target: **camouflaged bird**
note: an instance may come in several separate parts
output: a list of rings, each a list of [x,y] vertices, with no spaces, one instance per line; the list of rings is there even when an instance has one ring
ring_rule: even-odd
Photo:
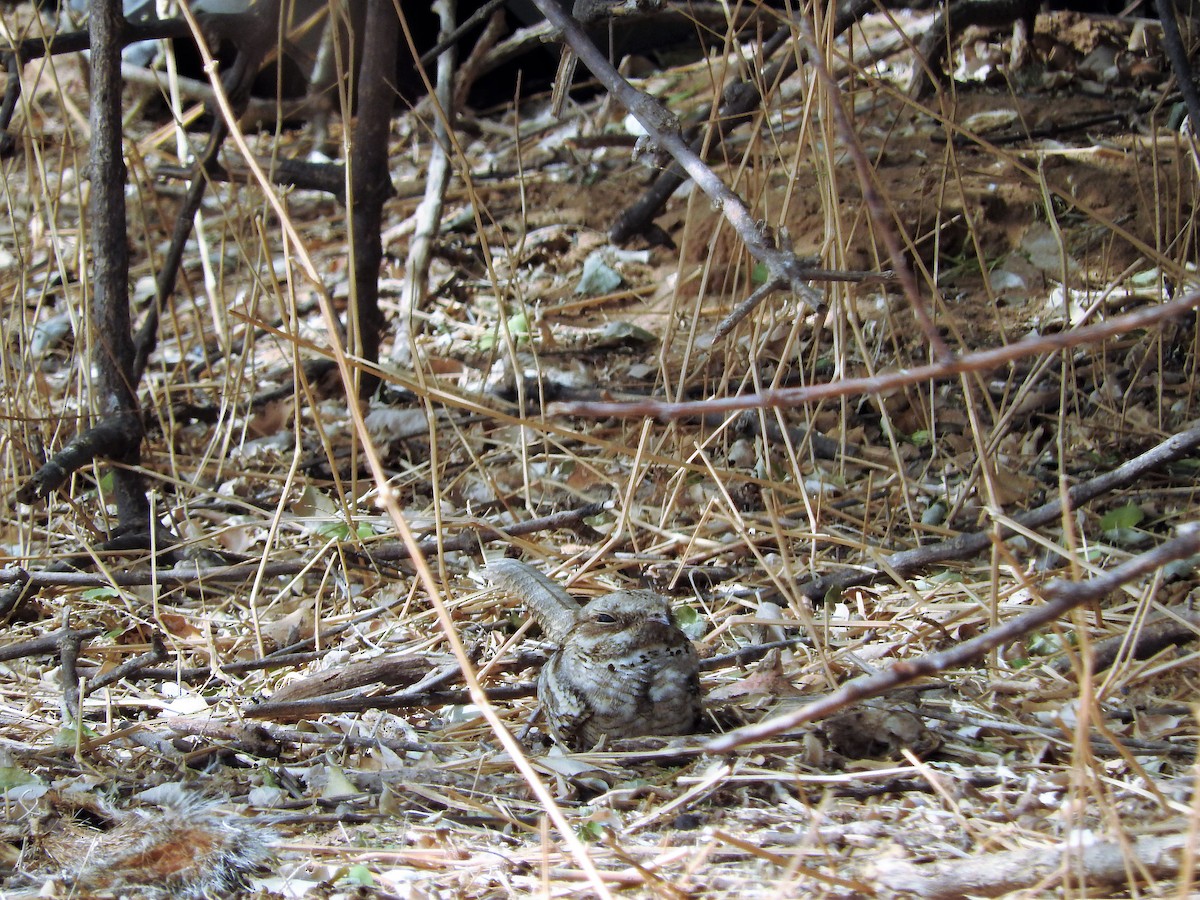
[[[515,560],[503,559],[489,563],[483,574],[494,586],[524,603],[550,640],[559,646],[539,674],[537,694],[553,737],[571,749],[588,750],[601,741],[649,735],[674,735],[691,733],[697,728],[701,714],[699,659],[691,642],[673,621],[668,600],[652,591],[624,590],[603,595],[581,607],[565,590],[533,567]]]

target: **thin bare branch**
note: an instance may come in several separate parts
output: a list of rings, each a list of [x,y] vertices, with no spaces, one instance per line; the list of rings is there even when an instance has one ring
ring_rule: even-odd
[[[876,185],[874,175],[863,151],[859,135],[850,122],[843,105],[842,93],[826,63],[823,51],[816,39],[810,19],[805,15],[800,17],[800,27],[808,50],[810,61],[826,91],[836,128],[853,162],[864,200],[877,234],[886,247],[895,275],[899,280],[915,316],[935,359],[942,362],[949,362],[954,356],[938,332],[896,234],[895,226],[888,216]]]
[[[1104,574],[1083,582],[1053,581],[1044,588],[1045,604],[950,649],[911,660],[896,661],[887,670],[850,681],[834,692],[793,712],[739,729],[710,742],[707,748],[714,752],[728,752],[748,743],[765,739],[826,716],[851,704],[883,694],[923,676],[931,676],[972,661],[990,651],[1019,639],[1059,618],[1075,607],[1097,600],[1112,591],[1169,563],[1200,552],[1200,524],[1180,526],[1178,535],[1158,547],[1130,559]]]
[[[616,70],[579,25],[555,0],[532,0],[538,8],[555,27],[559,28],[564,39],[607,90],[637,119],[654,143],[673,157],[712,200],[740,237],[753,257],[766,265],[768,272],[767,282],[786,286],[813,307],[820,307],[821,301],[808,285],[813,278],[813,261],[800,259],[791,248],[780,248],[761,222],[757,221],[741,198],[725,184],[704,162],[683,137],[678,119],[655,98],[637,89]]]
[[[1169,437],[1149,450],[1111,470],[1067,489],[1065,500],[1068,509],[1073,510],[1101,496],[1134,483],[1152,471],[1183,457],[1200,445],[1200,425]],[[1002,523],[996,523],[997,527],[972,533],[964,533],[943,541],[891,554],[883,560],[882,570],[904,575],[940,562],[969,558],[982,551],[996,540],[1003,540],[1014,532]],[[801,594],[815,601],[850,587],[870,583],[877,579],[882,572],[871,569],[823,576],[801,586]],[[1062,519],[1064,502],[1061,495],[1038,507],[1014,514],[1011,521],[1024,528],[1034,528]]]
[[[750,409],[787,408],[830,398],[860,395],[886,394],[909,385],[994,369],[1022,358],[1056,352],[1103,340],[1141,328],[1159,325],[1181,315],[1200,304],[1200,293],[1192,293],[1168,302],[1146,307],[1099,323],[1053,334],[1031,337],[1003,346],[963,355],[951,360],[865,377],[843,379],[836,382],[807,387],[771,389],[739,396],[680,402],[645,400],[626,402],[579,401],[549,404],[547,414],[598,417],[675,419]]]

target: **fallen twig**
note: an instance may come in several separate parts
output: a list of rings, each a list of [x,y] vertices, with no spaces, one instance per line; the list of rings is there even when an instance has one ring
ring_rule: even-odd
[[[1111,667],[1119,658],[1134,659],[1148,659],[1169,646],[1197,639],[1200,635],[1200,613],[1186,605],[1178,605],[1165,610],[1161,616],[1142,625],[1133,634],[1121,633],[1091,645],[1091,664],[1094,671],[1099,672]],[[1071,656],[1065,656],[1054,663],[1053,668],[1060,673],[1068,671],[1072,665]]]
[[[0,569],[0,584],[26,582],[29,589],[51,586],[86,587],[110,586],[129,587],[155,584],[172,585],[188,584],[199,581],[239,582],[255,576],[261,571],[263,577],[297,574],[311,564],[311,560],[262,564],[254,561],[227,566],[204,567],[182,565],[163,569],[127,572],[88,573],[80,572],[36,571],[30,572],[18,567],[10,566]]]
[[[83,641],[80,631],[70,631],[62,636],[59,642],[59,657],[63,698],[63,712],[68,721],[78,726],[81,721],[81,697],[79,675],[77,669],[79,654]]]
[[[1151,471],[1180,458],[1200,445],[1200,425],[1168,438],[1144,453],[1103,474],[1076,485],[1065,492],[1068,509],[1076,509],[1095,498],[1135,481]],[[1012,530],[1001,524],[999,528],[959,535],[945,541],[895,553],[885,558],[880,569],[904,575],[935,563],[974,556],[998,539],[1002,540],[1013,534]],[[800,592],[809,599],[820,600],[832,592],[871,582],[882,573],[873,568],[817,578],[802,585]],[[1063,501],[1060,496],[1040,506],[1014,515],[1012,521],[1022,527],[1031,528],[1059,520],[1063,512]]]
[[[1163,43],[1178,87],[1184,99],[1188,114],[1192,135],[1200,134],[1200,94],[1197,90],[1188,51],[1181,36],[1175,6],[1168,0],[1156,0],[1155,6],[1158,13],[1163,33]]]
[[[1012,619],[948,650],[909,660],[896,661],[888,670],[850,681],[834,692],[793,712],[738,729],[709,743],[708,749],[714,752],[727,752],[747,743],[764,739],[833,713],[853,703],[883,694],[919,677],[937,674],[954,667],[964,665],[982,655],[1052,622],[1079,605],[1093,601],[1131,581],[1171,562],[1200,552],[1200,525],[1190,524],[1178,528],[1178,535],[1158,547],[1130,559],[1106,573],[1082,582],[1055,580],[1043,588],[1044,605]]]
[[[879,887],[923,900],[949,900],[965,896],[997,896],[1036,887],[1039,893],[1049,890],[1069,873],[1077,890],[1082,890],[1082,885],[1095,888],[1104,882],[1128,887],[1131,873],[1141,872],[1150,877],[1167,879],[1179,876],[1181,864],[1189,841],[1189,823],[1182,821],[1177,824],[1181,833],[1085,843],[1077,838],[1050,848],[1019,850],[978,855],[917,865],[907,860],[882,860],[876,865],[875,880]]]
[[[428,275],[434,249],[434,241],[440,230],[446,189],[450,178],[451,139],[449,129],[455,114],[454,74],[457,64],[457,50],[452,43],[437,58],[436,84],[430,94],[432,114],[432,138],[424,196],[414,215],[416,225],[409,244],[400,309],[403,319],[395,328],[396,347],[411,353],[411,315],[424,304],[428,287]],[[440,27],[439,38],[444,41],[454,32],[455,9],[444,0],[439,0],[431,5],[439,17]]]
[[[306,653],[291,653],[267,656],[259,659],[222,664],[218,662],[206,666],[198,667],[142,668],[135,675],[142,680],[187,683],[208,681],[217,673],[228,676],[234,676],[263,670],[299,667],[323,657],[326,651],[311,651]],[[80,667],[80,674],[86,677],[99,676],[100,669],[96,667]]]
[[[345,698],[318,698],[280,703],[266,702],[244,708],[243,715],[252,718],[269,718],[275,720],[288,720],[317,717],[321,715],[355,713],[371,710],[382,710],[423,707],[466,705],[476,702],[468,690],[420,690],[389,695],[369,696],[356,696]],[[504,701],[533,696],[536,690],[533,683],[488,689],[485,693],[488,702]]]
[[[1200,293],[1191,293],[1165,303],[1145,307],[1093,325],[1081,326],[1068,331],[1031,337],[999,347],[974,352],[940,362],[863,377],[842,379],[835,382],[803,387],[770,389],[748,394],[695,401],[675,402],[649,399],[624,402],[578,401],[552,403],[547,408],[547,414],[604,418],[656,418],[664,421],[750,409],[788,408],[831,398],[858,395],[887,394],[913,384],[994,369],[1024,357],[1056,352],[1160,324],[1184,313],[1200,304]]]
[[[760,75],[731,83],[726,87],[716,114],[710,117],[713,124],[709,131],[693,138],[690,145],[697,152],[706,147],[711,151],[734,126],[747,121],[765,99],[760,86],[772,88],[791,75],[805,58],[799,49],[788,49],[777,61],[765,67]],[[621,245],[636,234],[643,233],[670,197],[684,182],[687,176],[682,167],[676,164],[669,167],[660,174],[643,196],[623,213],[610,231],[610,241]],[[840,35],[876,6],[874,0],[850,0],[837,10],[833,28],[834,36]],[[779,27],[761,46],[756,54],[756,59],[768,60],[788,44],[792,37],[790,25]]]
[[[828,67],[807,15],[800,15],[800,26],[808,52],[810,62],[825,88],[836,129],[854,164],[863,199],[876,232],[887,250],[895,276],[900,282],[918,324],[922,331],[935,359],[945,363],[954,357],[937,330],[897,236],[895,227],[876,186],[875,179],[862,148],[858,132],[852,126],[842,104],[843,97],[837,83]]]
[[[123,663],[85,683],[85,694],[89,695],[93,692],[126,678],[134,677],[143,670],[166,660],[168,655],[161,636],[156,630],[151,636],[151,649],[127,660]]]
[[[468,551],[475,549],[484,541],[501,540],[545,530],[568,529],[579,528],[588,519],[612,508],[610,502],[597,502],[530,520],[502,526],[483,521],[463,523],[464,533],[455,536],[423,540],[418,545],[422,553],[435,553],[453,550]],[[410,554],[407,547],[399,542],[370,548],[370,558],[380,561],[394,561],[409,558]]]
[[[0,585],[22,586],[22,593],[48,586],[89,587],[107,586],[130,587],[154,584],[172,586],[203,582],[239,582],[258,575],[265,578],[298,574],[313,564],[310,559],[269,563],[251,561],[225,566],[178,565],[154,570],[96,573],[61,571],[31,571],[15,566],[0,567]],[[503,540],[544,530],[578,527],[585,520],[610,508],[608,502],[596,502],[577,508],[503,526],[483,521],[463,523],[466,533],[447,538],[422,541],[418,546],[426,553],[450,550],[471,550],[490,540]],[[369,548],[371,560],[383,562],[404,559],[409,555],[406,548],[398,543]]]
[[[31,640],[20,642],[0,648],[0,663],[26,657],[60,652],[61,643],[66,640],[85,641],[102,634],[105,630],[100,628],[76,629],[64,628]]]
[[[822,301],[808,285],[819,271],[812,266],[812,261],[801,260],[791,248],[779,247],[737,194],[724,184],[684,139],[678,119],[655,98],[633,87],[611,64],[576,21],[554,0],[532,0],[538,8],[555,27],[559,28],[564,39],[598,80],[639,122],[656,145],[670,154],[713,201],[743,241],[752,256],[767,267],[767,282],[782,287],[786,286],[816,309]]]

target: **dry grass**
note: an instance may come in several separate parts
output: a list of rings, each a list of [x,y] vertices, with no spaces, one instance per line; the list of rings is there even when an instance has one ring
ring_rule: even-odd
[[[814,607],[799,590],[811,577],[878,563],[888,552],[992,526],[1137,453],[1196,418],[1193,322],[959,381],[720,421],[628,422],[546,417],[541,401],[583,390],[698,398],[884,371],[928,361],[928,350],[900,294],[876,284],[827,284],[822,316],[777,295],[710,353],[704,336],[754,285],[752,260],[701,195],[676,198],[661,220],[679,246],[619,262],[624,287],[594,300],[573,294],[583,261],[648,176],[619,145],[595,149],[571,138],[620,120],[600,99],[585,104],[567,126],[536,115],[529,99],[460,133],[446,217],[467,223],[442,235],[430,303],[415,315],[412,361],[386,365],[385,396],[357,432],[339,387],[306,381],[300,363],[330,355],[330,335],[316,310],[319,291],[348,298],[347,215],[331,198],[295,191],[282,200],[303,246],[290,245],[257,185],[213,186],[141,396],[163,423],[142,461],[161,520],[194,547],[256,561],[301,563],[294,575],[253,577],[238,585],[46,588],[25,604],[4,643],[28,640],[64,624],[103,628],[80,652],[90,678],[165,639],[170,663],[87,696],[82,731],[63,718],[61,668],[46,654],[5,662],[0,678],[5,764],[60,789],[84,783],[119,799],[156,782],[183,781],[242,807],[276,837],[272,889],[324,881],[340,896],[369,881],[381,895],[496,897],[600,892],[477,706],[462,695],[400,709],[333,712],[248,731],[255,701],[306,678],[393,653],[438,670],[451,650],[428,589],[434,586],[485,687],[529,685],[533,672],[504,662],[530,646],[519,615],[468,578],[484,556],[510,551],[573,578],[580,594],[648,577],[698,613],[701,653],[712,658],[786,635],[794,645],[759,662],[714,664],[704,675],[714,730],[731,728],[870,670],[954,644],[1037,603],[1040,583],[1107,569],[1194,516],[1195,468],[1191,461],[977,558],[849,591]],[[649,896],[873,896],[908,887],[927,896],[959,896],[1009,858],[1037,881],[993,880],[1033,896],[1187,896],[1192,856],[1160,866],[1140,855],[1158,835],[1194,836],[1195,653],[1186,645],[1093,672],[1086,649],[1189,599],[1194,574],[1150,578],[1044,634],[887,702],[905,734],[870,759],[835,729],[787,735],[721,758],[703,753],[703,736],[560,757],[528,738],[527,760],[607,886]],[[924,109],[903,96],[904,57],[839,64],[860,143],[942,333],[959,352],[999,344],[1029,332],[1109,314],[1185,281],[1195,259],[1195,170],[1174,132],[1116,129],[1066,145],[955,143],[970,112],[1014,108],[1031,126],[1081,115],[1096,104],[1078,84],[953,89]],[[70,57],[27,66],[16,158],[5,161],[0,274],[9,302],[4,320],[3,465],[11,489],[75,432],[90,403],[86,229],[86,97],[80,60]],[[761,216],[830,268],[886,268],[827,98],[804,71],[779,88],[769,111],[716,155],[717,168]],[[89,551],[109,528],[102,466],[38,507],[3,506],[6,559],[31,570]],[[134,296],[142,304],[171,225],[179,189],[152,176],[198,139],[131,114],[127,142]],[[481,519],[502,526],[601,499],[611,507],[575,531],[536,533],[396,565],[370,560],[398,542],[383,500],[394,500],[417,539],[468,535]],[[682,113],[698,107],[744,60],[716,52],[707,62],[666,71],[645,84]],[[424,108],[397,121],[393,180],[419,186],[428,145]],[[383,294],[394,299],[416,199],[403,191],[389,205]],[[221,671],[313,636],[321,632],[309,661]],[[257,153],[303,154],[304,132],[249,135]],[[520,691],[489,708],[517,734],[534,702]],[[1145,517],[1121,533],[1105,531],[1104,514],[1132,503]],[[173,422],[170,410],[185,402],[213,409],[215,423]],[[1082,848],[1115,843],[1115,881]],[[879,711],[841,731],[885,730],[896,723]],[[828,50],[839,60],[868,44],[859,32]],[[642,328],[651,339],[610,340],[613,322]],[[251,397],[290,384],[296,396],[254,407]],[[363,461],[374,452],[386,470],[386,498]],[[349,700],[405,690],[371,684],[347,691]],[[1059,18],[1041,24],[1064,43],[1077,25]],[[833,459],[816,453],[809,430],[840,446]],[[126,559],[95,559],[100,574],[133,565]],[[11,30],[31,15],[21,6],[4,14]],[[872,18],[871,47],[894,27]],[[307,280],[299,256],[311,257],[322,285]],[[1043,233],[1057,258],[1035,258]]]

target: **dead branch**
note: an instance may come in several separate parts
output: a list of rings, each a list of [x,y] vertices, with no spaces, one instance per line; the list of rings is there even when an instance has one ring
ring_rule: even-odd
[[[313,564],[310,559],[265,564],[253,561],[224,566],[179,565],[155,570],[100,573],[60,571],[31,571],[15,566],[0,567],[0,585],[20,586],[23,593],[49,586],[80,587],[116,586],[129,587],[157,584],[172,586],[203,582],[240,582],[260,575],[265,578],[298,574]],[[485,541],[508,539],[545,530],[577,527],[585,520],[610,508],[608,502],[597,502],[574,509],[504,526],[483,522],[463,522],[468,533],[445,539],[431,539],[418,544],[424,554],[450,550],[475,550]],[[370,548],[369,557],[378,562],[394,561],[408,558],[408,549],[399,543]]]
[[[52,586],[81,587],[115,586],[129,587],[153,584],[172,585],[190,584],[197,581],[238,582],[255,577],[261,570],[263,577],[294,575],[311,565],[311,561],[299,561],[263,564],[256,561],[226,566],[206,567],[182,565],[150,571],[96,573],[44,571],[30,572],[11,565],[0,570],[0,584],[26,583],[30,589]]]
[[[91,188],[88,207],[92,255],[92,290],[91,321],[93,346],[92,359],[97,372],[93,406],[101,421],[113,423],[107,433],[114,441],[104,452],[109,459],[126,464],[112,469],[119,530],[146,529],[149,519],[149,505],[138,466],[142,441],[129,302],[129,255],[125,200],[126,168],[122,146],[120,43],[124,22],[120,0],[95,0],[89,14],[91,98],[89,121],[91,132],[89,163]]]
[[[706,147],[710,149],[718,146],[733,127],[749,121],[752,113],[761,106],[765,98],[760,85],[773,88],[789,77],[804,60],[803,54],[790,48],[780,53],[791,40],[791,27],[786,25],[777,29],[763,43],[757,56],[766,62],[779,52],[779,59],[766,67],[759,78],[749,78],[729,84],[725,89],[716,115],[708,117],[712,123],[708,131],[691,137],[690,147],[697,152]],[[623,213],[610,231],[610,240],[616,244],[623,244],[635,235],[647,231],[651,222],[674,193],[686,180],[687,174],[679,164],[673,164],[660,174],[643,196]],[[849,0],[837,10],[833,30],[834,37],[840,35],[876,6],[875,0]]]
[[[1167,609],[1158,617],[1138,628],[1136,634],[1118,634],[1093,644],[1091,648],[1092,670],[1099,672],[1111,667],[1119,659],[1148,659],[1170,646],[1195,640],[1200,636],[1200,613],[1186,605],[1181,604]],[[1068,671],[1072,665],[1072,660],[1068,655],[1054,662],[1053,668],[1060,673]]]
[[[270,699],[253,707],[254,715],[261,718],[290,718],[298,710],[321,707],[337,699],[335,695],[353,690],[363,694],[362,689],[373,685],[404,688],[402,695],[417,698],[436,692],[461,679],[461,669],[453,658],[445,654],[414,654],[402,652],[317,674],[289,684],[274,693]],[[540,666],[546,661],[545,653],[521,653],[491,666],[492,672],[519,671]]]
[[[506,25],[504,13],[500,10],[495,10],[460,67],[455,79],[452,108],[456,117],[467,104],[469,92],[482,74],[482,68],[488,54],[505,33]],[[482,9],[495,5],[495,0],[490,0]]]
[[[1200,525],[1191,524],[1178,528],[1178,535],[1158,547],[1130,559],[1106,573],[1083,582],[1056,580],[1046,585],[1042,592],[1046,599],[1044,606],[1025,613],[951,649],[910,660],[897,661],[888,670],[850,681],[834,692],[793,712],[739,729],[712,741],[707,747],[714,752],[727,752],[747,743],[785,732],[807,722],[827,716],[853,703],[883,694],[920,677],[934,675],[969,662],[992,650],[1016,640],[1056,620],[1073,608],[1095,600],[1133,580],[1174,561],[1200,552]]]
[[[345,203],[345,166],[340,162],[313,162],[297,159],[281,158],[259,162],[267,170],[271,183],[276,185],[324,192],[331,195],[341,203]],[[224,182],[242,184],[253,183],[253,175],[244,168],[235,164],[228,167],[213,162],[205,172],[209,182]],[[195,176],[195,166],[163,165],[156,167],[155,174],[162,178],[190,179]]]
[[[740,237],[753,257],[768,267],[767,281],[780,288],[787,287],[814,308],[818,308],[822,301],[808,285],[818,276],[812,260],[801,260],[791,248],[779,247],[763,225],[757,221],[740,197],[721,181],[684,139],[678,118],[654,98],[637,89],[620,75],[577,22],[554,0],[533,0],[536,6],[561,33],[578,57],[613,96],[638,120],[656,146],[670,154],[713,201]]]
[[[73,472],[97,458],[121,459],[127,456],[130,445],[140,445],[143,434],[142,417],[136,410],[107,416],[94,426],[83,431],[68,441],[58,453],[39,468],[15,493],[15,498],[19,503],[32,504],[44,499],[64,484]]]
[[[1008,25],[1033,16],[1036,12],[1039,4],[1025,0],[956,0],[946,4],[942,11],[931,22],[927,33],[915,49],[915,65],[908,92],[911,97],[920,98],[930,95],[938,81],[943,80],[941,73],[942,65],[954,37],[960,34],[970,25],[989,27]]]
[[[578,529],[590,518],[612,508],[611,502],[595,502],[580,507],[509,525],[501,526],[485,522],[463,522],[463,527],[470,530],[460,535],[421,541],[418,545],[422,553],[442,553],[449,550],[471,551],[485,541],[507,541],[511,538],[545,530]],[[409,558],[411,553],[403,543],[391,543],[370,548],[370,557],[375,560],[391,562]]]
[[[59,652],[63,642],[70,639],[79,642],[89,640],[103,633],[104,629],[99,628],[79,629],[64,628],[28,641],[21,642],[0,648],[0,661],[9,661],[26,657]]]
[[[352,306],[347,312],[346,349],[370,363],[377,362],[384,319],[379,306],[379,276],[383,255],[381,228],[384,202],[392,195],[392,184],[388,168],[388,141],[396,91],[394,86],[395,58],[400,31],[398,8],[388,3],[369,3],[366,12],[362,57],[358,73],[357,114],[353,128],[350,152],[350,176],[351,244],[353,271]],[[379,380],[370,370],[356,367],[351,374],[360,399],[367,399],[378,387]]]
[[[157,630],[151,633],[151,649],[128,660],[105,673],[99,675],[93,680],[87,680],[84,692],[88,695],[95,691],[116,683],[124,679],[136,677],[141,671],[166,660],[168,655],[161,635]]]
[[[224,746],[262,758],[274,758],[280,755],[279,743],[260,723],[230,722],[217,721],[208,716],[200,718],[186,718],[177,716],[166,719],[164,723],[168,729],[177,734],[198,737],[217,742]]]
[[[1132,483],[1149,472],[1180,458],[1200,445],[1200,426],[1170,437],[1156,446],[1112,470],[1069,488],[1066,495],[1067,509],[1076,509],[1100,496]],[[1000,524],[997,529],[959,535],[948,540],[892,554],[884,560],[885,568],[904,575],[936,563],[971,557],[989,546],[996,540],[1004,540],[1015,532]],[[830,593],[874,581],[881,574],[876,569],[825,576],[812,580],[801,587],[801,594],[813,600],[821,600]],[[1063,512],[1063,498],[1059,497],[1038,507],[1013,515],[1012,519],[1019,527],[1034,528],[1060,519]]]
[[[385,747],[399,753],[409,752],[428,753],[435,753],[435,748],[430,745],[397,740],[378,735],[368,736],[352,733],[320,733],[305,729],[298,729],[267,723],[255,723],[255,727],[279,744],[328,746],[370,749],[380,747]],[[192,726],[193,720],[184,720],[177,725],[177,720],[167,720],[168,726],[181,731]]]
[[[490,17],[504,5],[505,0],[488,0],[481,7],[476,10],[464,21],[448,33],[438,35],[439,39],[435,46],[424,52],[419,59],[419,65],[423,68],[429,66],[435,61],[447,50],[455,46],[467,33]]]
[[[64,717],[71,723],[78,725],[81,721],[81,707],[80,679],[77,668],[79,653],[83,643],[80,631],[71,630],[62,636],[58,644],[63,699],[62,706]]]
[[[265,702],[244,708],[243,715],[253,718],[269,718],[275,720],[291,720],[316,717],[321,715],[357,713],[369,710],[384,710],[470,704],[476,702],[468,690],[420,690],[389,695],[371,696],[355,696],[343,698],[320,698],[282,703]],[[535,684],[529,683],[488,689],[483,693],[489,703],[502,702],[533,696],[536,690]]]
[[[904,860],[882,860],[875,865],[875,881],[882,888],[927,900],[949,900],[966,896],[993,897],[1035,887],[1044,892],[1068,877],[1094,888],[1102,884],[1127,885],[1132,872],[1143,871],[1151,878],[1173,878],[1177,876],[1189,841],[1189,824],[1181,820],[1178,834],[1131,838],[1123,841],[1109,840],[1087,844],[1068,841],[1053,847],[985,854],[958,859],[919,864]]]
[[[0,60],[7,75],[4,97],[0,107],[0,156],[8,155],[15,144],[9,128],[21,93],[21,77],[25,62],[48,56],[78,52],[90,49],[92,37],[90,31],[77,31],[26,39],[0,51]],[[154,20],[137,24],[128,22],[123,20],[116,39],[121,47],[145,40],[168,39],[186,37],[189,33],[186,23],[181,19]]]
[[[375,684],[399,687],[407,687],[424,682],[431,674],[440,676],[436,685],[424,684],[425,688],[440,686],[452,677],[457,677],[457,665],[452,657],[442,654],[425,654],[395,653],[346,665],[288,683],[272,694],[271,702],[278,703],[305,700],[360,688]]]
[[[1156,0],[1155,6],[1158,13],[1163,33],[1163,43],[1178,87],[1184,99],[1193,136],[1200,134],[1200,94],[1197,89],[1188,50],[1185,45],[1180,33],[1175,5],[1169,0]]]
[[[216,116],[207,145],[198,162],[157,280],[155,300],[135,336],[132,331],[128,291],[128,256],[125,193],[126,171],[122,150],[120,48],[130,29],[117,7],[94,7],[89,18],[92,83],[90,168],[92,184],[89,212],[93,245],[93,321],[100,421],[73,439],[17,492],[18,500],[28,503],[43,499],[65,482],[72,472],[98,457],[126,464],[112,469],[120,530],[147,529],[149,510],[143,480],[137,469],[144,432],[136,391],[151,353],[156,345],[159,317],[175,287],[186,244],[207,183],[202,173],[214,160],[229,129],[224,119]],[[227,32],[239,48],[236,62],[223,76],[229,94],[244,108],[254,76],[272,44],[277,24],[270,11],[278,11],[276,4],[261,4],[263,11],[207,20]]]
[[[300,667],[323,657],[328,649],[319,652],[295,653],[272,655],[259,659],[222,664],[218,662],[202,667],[182,667],[144,668],[137,672],[138,679],[154,681],[177,681],[181,683],[204,682],[212,679],[215,673],[232,676],[268,670]],[[87,678],[101,677],[101,668],[80,666],[80,674]]]
[[[132,383],[135,387],[140,381],[150,356],[157,344],[159,320],[176,286],[188,240],[194,227],[195,218],[208,186],[208,169],[216,164],[217,157],[229,133],[230,124],[224,116],[214,115],[207,143],[195,162],[185,198],[176,216],[172,237],[156,278],[155,298],[135,338],[136,357],[132,373]],[[274,48],[278,25],[279,4],[265,3],[247,12],[206,20],[222,26],[218,32],[234,42],[237,52],[233,65],[221,75],[222,85],[239,115],[249,101],[254,78],[268,55]],[[199,41],[202,36],[197,30],[192,36]]]
[[[313,101],[309,97],[288,101],[251,97],[242,116],[244,121],[255,124],[281,119],[285,120],[303,118],[312,113]],[[164,72],[133,63],[122,63],[121,74],[126,84],[134,84],[158,90],[165,96],[172,85],[171,78]],[[206,82],[176,74],[174,82],[180,97],[213,104],[214,95],[212,87]],[[278,163],[287,162],[279,159]]]
[[[403,356],[411,353],[412,314],[424,305],[428,287],[428,275],[433,256],[435,238],[440,231],[445,194],[451,174],[451,144],[449,126],[454,120],[457,98],[453,83],[457,60],[457,48],[451,44],[438,58],[436,81],[431,97],[432,137],[425,194],[414,215],[416,225],[410,241],[405,272],[404,294],[400,303],[402,320],[396,326],[396,344]],[[454,30],[455,9],[447,0],[438,0],[432,6],[439,16],[441,38],[445,40]]]
[[[771,389],[749,394],[694,401],[673,402],[648,399],[624,402],[577,401],[551,403],[546,410],[548,415],[568,415],[599,418],[656,418],[662,421],[750,409],[788,408],[831,398],[867,394],[885,395],[913,384],[991,370],[1025,357],[1046,354],[1100,341],[1138,329],[1159,325],[1181,315],[1200,304],[1200,293],[1192,293],[1164,303],[1142,308],[1093,325],[1082,326],[1063,332],[1032,337],[999,347],[968,353],[950,360],[864,377],[842,379],[836,382],[804,387]]]
[[[854,164],[863,199],[877,234],[886,248],[895,276],[900,282],[918,324],[922,331],[935,359],[944,362],[951,361],[953,354],[938,332],[896,233],[896,228],[878,191],[871,167],[863,150],[859,134],[851,124],[843,105],[843,95],[826,62],[813,30],[813,26],[807,15],[801,15],[800,26],[808,52],[809,59],[825,89],[837,131]]]

